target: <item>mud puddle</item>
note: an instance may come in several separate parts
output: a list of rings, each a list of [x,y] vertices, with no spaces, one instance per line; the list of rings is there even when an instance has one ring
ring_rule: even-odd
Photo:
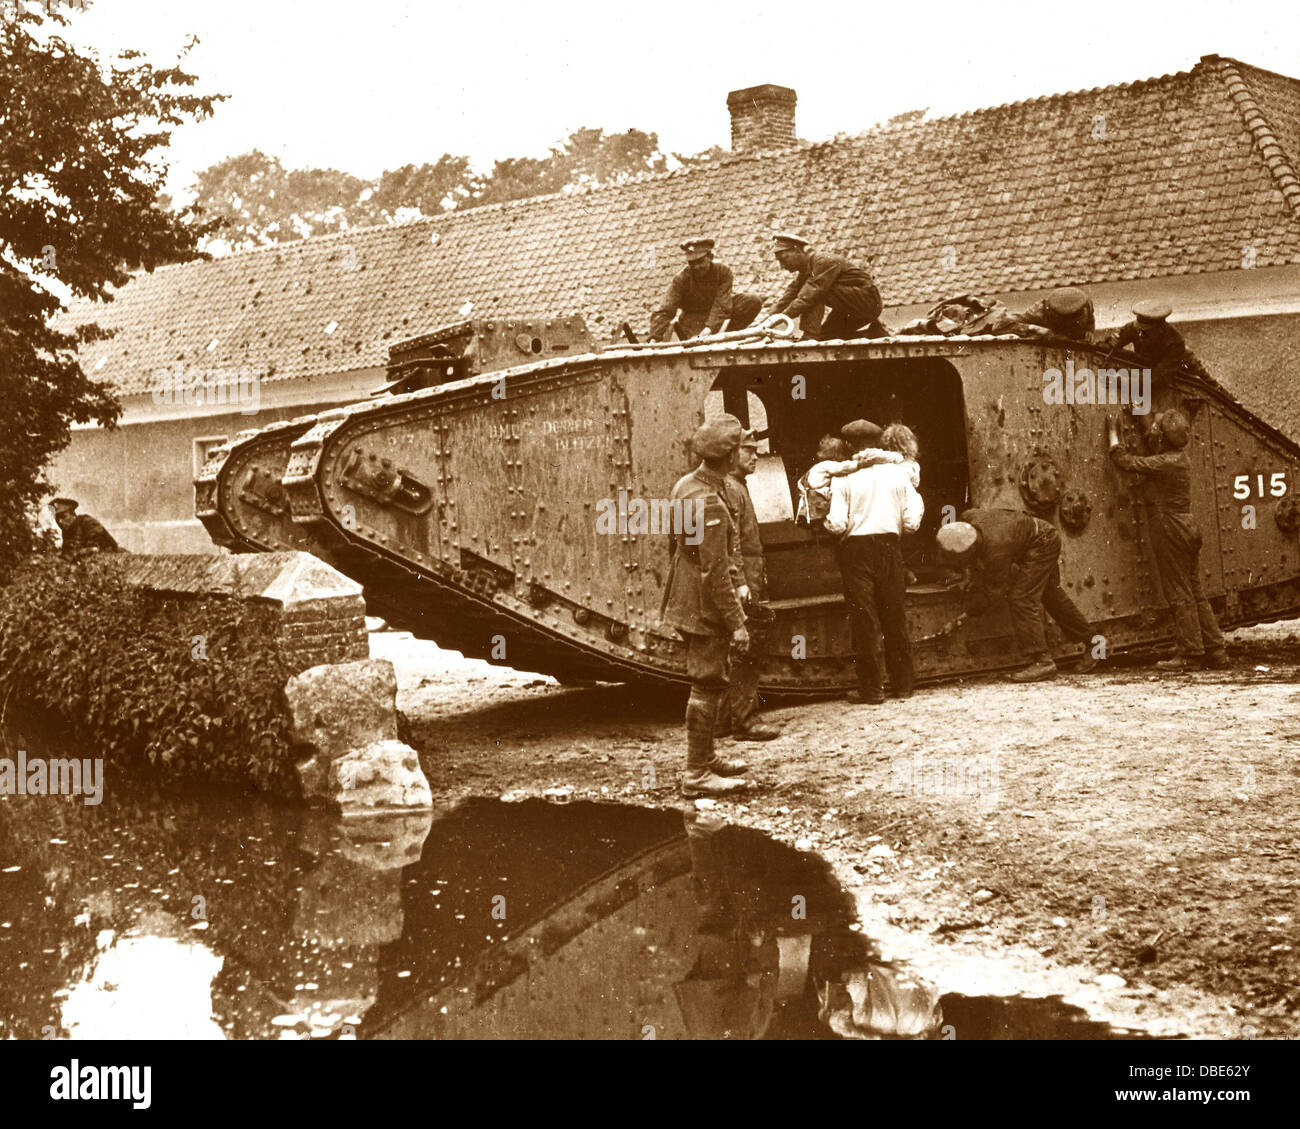
[[[0,1038],[728,1038],[1105,1039],[1143,1036],[1097,1022],[1062,1000],[962,996],[885,960],[855,919],[854,902],[823,859],[705,813],[594,803],[470,800],[442,813],[346,822],[236,797],[191,798],[118,784],[97,808],[51,797],[6,798],[0,809]]]

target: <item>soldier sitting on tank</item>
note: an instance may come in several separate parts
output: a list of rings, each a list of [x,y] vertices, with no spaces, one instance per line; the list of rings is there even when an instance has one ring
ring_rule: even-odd
[[[686,642],[686,667],[691,689],[686,712],[687,764],[681,792],[687,796],[724,795],[747,787],[747,782],[739,778],[749,767],[744,761],[731,761],[715,755],[714,736],[720,705],[729,684],[731,652],[750,647],[744,604],[749,596],[740,555],[738,530],[724,501],[725,481],[745,430],[737,418],[726,414],[699,427],[690,441],[692,450],[702,461],[696,470],[677,481],[671,494],[671,509],[682,514],[682,531],[674,531],[669,569],[660,615],[663,624],[675,628]]]
[[[996,334],[1013,333],[1023,335],[1051,334],[1078,341],[1088,341],[1095,328],[1095,314],[1093,302],[1086,292],[1076,287],[1063,287],[1054,290],[1042,300],[1021,313],[1007,315],[993,325],[990,331]]]
[[[946,560],[970,570],[965,615],[978,616],[990,610],[994,598],[1005,596],[1009,602],[1012,624],[1018,645],[1029,656],[1029,665],[1009,675],[1012,682],[1025,683],[1053,678],[1058,670],[1046,641],[1044,614],[1050,615],[1068,639],[1089,645],[1094,635],[1090,624],[1061,588],[1059,569],[1061,542],[1057,530],[1048,522],[1015,510],[974,508],[961,513],[960,520],[941,526],[936,541]],[[1097,662],[1087,648],[1075,669],[1080,672],[1091,671]]]
[[[1187,420],[1179,410],[1162,411],[1148,426],[1145,415],[1131,417],[1146,430],[1147,447],[1155,453],[1143,456],[1128,453],[1121,444],[1116,419],[1107,417],[1110,458],[1121,470],[1142,475],[1147,512],[1150,543],[1157,578],[1172,611],[1176,651],[1173,657],[1155,664],[1162,670],[1183,671],[1202,666],[1221,670],[1231,666],[1216,616],[1202,591],[1198,559],[1203,537],[1191,513],[1191,465],[1185,449],[1190,437]]]
[[[840,255],[812,251],[809,241],[798,235],[782,233],[774,236],[776,258],[783,269],[796,275],[762,325],[771,326],[779,313],[798,320],[804,336],[818,340],[844,339],[887,336],[887,332],[878,319],[882,310],[880,294],[869,272]],[[828,307],[831,313],[822,319]]]
[[[1131,348],[1144,365],[1151,367],[1153,378],[1157,381],[1177,371],[1183,371],[1209,379],[1209,373],[1198,359],[1186,346],[1181,334],[1165,321],[1172,311],[1169,305],[1159,301],[1150,300],[1137,303],[1131,308],[1135,319],[1106,337],[1104,344],[1111,348]]]
[[[104,526],[91,515],[76,513],[79,503],[72,498],[55,498],[51,504],[54,511],[54,515],[62,533],[62,552],[71,556],[97,551],[120,552],[121,548]]]
[[[730,331],[749,327],[762,307],[762,298],[744,293],[733,293],[733,272],[728,266],[714,261],[715,240],[707,237],[685,241],[681,246],[686,256],[687,266],[673,278],[661,305],[651,315],[650,340],[659,341],[667,340],[674,328],[680,340],[719,332],[725,323]]]

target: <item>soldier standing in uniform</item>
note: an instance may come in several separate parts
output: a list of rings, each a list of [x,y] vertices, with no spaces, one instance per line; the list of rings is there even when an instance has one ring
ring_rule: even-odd
[[[62,533],[62,553],[73,554],[96,551],[121,552],[121,548],[112,536],[98,520],[89,515],[76,513],[78,501],[68,498],[55,498],[51,503],[56,521]]]
[[[686,712],[687,764],[681,790],[685,796],[726,795],[746,788],[747,782],[739,778],[749,767],[742,761],[729,761],[715,755],[714,734],[719,708],[729,683],[730,653],[749,648],[743,603],[749,592],[733,566],[739,555],[737,528],[723,499],[726,479],[745,429],[734,416],[724,415],[699,427],[690,442],[702,464],[675,484],[670,497],[674,512],[681,509],[683,530],[674,533],[671,562],[660,615],[664,624],[675,628],[685,641],[687,668],[691,689]]]
[[[812,251],[807,240],[798,235],[783,233],[775,236],[776,257],[782,268],[796,275],[763,325],[768,325],[779,313],[798,320],[805,336],[820,340],[884,336],[886,332],[878,320],[883,307],[879,292],[870,273],[839,255]],[[832,312],[822,320],[827,306]]]
[[[977,616],[987,610],[994,596],[1007,596],[1017,643],[1029,656],[1030,665],[1009,675],[1012,682],[1034,682],[1054,677],[1058,670],[1046,642],[1044,612],[1052,617],[1069,640],[1089,644],[1093,636],[1091,625],[1061,588],[1059,569],[1061,543],[1058,531],[1048,522],[1017,510],[974,508],[962,513],[959,521],[942,526],[937,535],[938,546],[955,563],[972,568],[966,614]],[[1087,649],[1075,669],[1080,673],[1094,669],[1096,661]]]
[[[733,272],[725,265],[714,261],[714,239],[701,237],[681,244],[688,266],[673,278],[663,301],[651,315],[650,340],[666,341],[674,325],[681,340],[719,331],[725,321],[730,330],[747,328],[762,308],[762,298],[743,293],[733,293]],[[675,324],[673,319],[681,311]]]
[[[1130,347],[1142,362],[1152,368],[1153,377],[1157,379],[1180,369],[1209,379],[1209,374],[1203,365],[1186,346],[1183,337],[1165,321],[1172,311],[1168,304],[1153,300],[1137,302],[1132,308],[1134,319],[1107,337],[1105,344],[1109,347]]]
[[[724,484],[724,499],[737,525],[745,582],[750,594],[745,604],[750,641],[747,650],[732,650],[730,684],[720,707],[715,737],[731,736],[738,740],[765,741],[781,736],[779,729],[755,723],[758,713],[759,652],[763,630],[773,616],[765,604],[766,576],[760,530],[753,503],[745,479],[756,470],[758,441],[752,431],[746,431]]]
[[[1122,470],[1142,475],[1147,508],[1151,547],[1158,579],[1172,610],[1176,648],[1175,657],[1156,663],[1161,670],[1184,671],[1200,665],[1213,669],[1225,669],[1231,666],[1215,614],[1202,592],[1198,560],[1203,537],[1191,513],[1191,467],[1185,448],[1189,439],[1188,422],[1181,412],[1171,410],[1160,413],[1150,425],[1146,440],[1155,454],[1140,456],[1129,453],[1121,445],[1115,419],[1108,416],[1108,435],[1111,460]],[[1133,416],[1141,424],[1145,417]]]

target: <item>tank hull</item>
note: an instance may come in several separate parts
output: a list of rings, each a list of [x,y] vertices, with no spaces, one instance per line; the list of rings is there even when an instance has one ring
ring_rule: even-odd
[[[759,649],[764,689],[799,694],[831,693],[855,685],[851,641],[832,544],[793,522],[793,482],[810,464],[817,437],[852,418],[902,419],[920,436],[926,523],[904,546],[916,582],[908,587],[908,617],[918,680],[939,680],[1021,665],[1004,611],[954,626],[963,597],[933,557],[933,532],[971,504],[1030,510],[1062,528],[1062,586],[1092,622],[1108,654],[1164,646],[1171,638],[1133,481],[1107,458],[1104,418],[1124,405],[1052,401],[1047,376],[1135,362],[1064,343],[1001,338],[911,338],[876,341],[735,345],[611,351],[490,373],[328,412],[293,438],[281,482],[293,522],[320,555],[362,583],[387,617],[450,648],[503,664],[575,678],[685,680],[683,642],[658,621],[672,532],[653,525],[676,480],[692,468],[683,443],[705,415],[730,410],[768,439],[751,487],[759,512],[775,619]],[[1300,448],[1206,382],[1182,376],[1155,389],[1150,411],[1178,406],[1192,420],[1193,505],[1204,536],[1202,584],[1225,627],[1300,614],[1300,548],[1292,521]]]

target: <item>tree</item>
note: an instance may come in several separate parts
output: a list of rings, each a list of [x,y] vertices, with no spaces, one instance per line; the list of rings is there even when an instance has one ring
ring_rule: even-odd
[[[562,191],[567,188],[621,183],[641,174],[667,170],[667,158],[659,151],[657,134],[633,129],[618,134],[605,134],[602,129],[580,128],[552,150],[547,158],[513,158],[497,161],[476,198],[475,203],[493,203]]]
[[[75,333],[61,332],[50,324],[61,303],[41,280],[54,278],[76,296],[105,301],[138,270],[196,257],[196,241],[203,232],[190,211],[170,212],[158,206],[158,194],[168,170],[163,156],[175,126],[209,116],[218,97],[186,93],[198,80],[177,66],[156,69],[136,52],[124,52],[106,66],[92,53],[81,53],[55,33],[67,21],[57,14],[45,21],[19,4],[0,25],[0,402],[5,405],[6,425],[0,433],[0,572],[35,545],[30,515],[49,488],[44,476],[48,461],[68,444],[72,423],[114,424],[121,409],[109,391],[89,379],[78,364],[76,343],[106,336],[93,324]]]

